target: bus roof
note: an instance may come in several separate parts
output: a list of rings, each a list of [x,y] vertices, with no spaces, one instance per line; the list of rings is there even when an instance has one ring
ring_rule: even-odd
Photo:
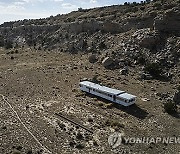
[[[126,93],[123,93],[119,95],[116,97],[122,98],[128,100],[136,98],[136,96]]]
[[[99,85],[100,84],[96,84],[92,82],[88,81],[83,81],[79,83],[82,84],[91,88],[92,88],[102,91],[107,92],[107,93],[116,95],[120,94],[125,93],[125,91],[121,91],[121,90],[114,89]]]

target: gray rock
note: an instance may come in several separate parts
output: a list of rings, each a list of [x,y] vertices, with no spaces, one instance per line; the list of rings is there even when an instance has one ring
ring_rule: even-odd
[[[107,67],[113,64],[113,59],[109,57],[107,57],[102,61],[102,65],[105,67]]]
[[[81,81],[88,81],[90,79],[86,78],[82,78],[82,79],[79,80]]]
[[[88,58],[90,63],[95,63],[98,59],[96,55],[94,54],[93,54],[88,57],[90,58]]]
[[[121,75],[127,75],[128,73],[128,67],[124,67],[124,68],[120,70]]]
[[[152,80],[153,78],[150,74],[144,73],[140,73],[140,79],[147,80]]]
[[[136,31],[133,35],[133,37],[135,37],[139,43],[140,46],[146,48],[152,48],[157,45],[157,43],[161,42],[160,41],[160,38],[159,33],[155,32],[157,31],[152,31],[151,29],[147,28],[148,29],[143,29]]]

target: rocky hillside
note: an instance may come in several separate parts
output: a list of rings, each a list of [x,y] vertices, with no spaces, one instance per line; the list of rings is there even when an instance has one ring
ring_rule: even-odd
[[[131,3],[126,3],[123,5],[112,6],[92,9],[80,9],[65,15],[58,15],[54,17],[52,16],[48,18],[35,20],[27,20],[5,23],[0,26],[0,46],[5,46],[6,48],[17,47],[22,47],[26,45],[38,50],[51,50],[56,49],[62,52],[76,53],[79,52],[91,53],[95,54],[95,59],[100,57],[101,59],[108,56],[112,58],[110,63],[106,66],[113,68],[120,67],[122,63],[125,65],[145,65],[144,72],[149,73],[153,77],[171,78],[172,74],[168,73],[170,68],[179,62],[180,52],[180,4],[179,0],[169,1],[171,0],[155,0],[151,2]]]
[[[0,154],[79,154],[98,153],[111,154],[115,153],[128,154],[179,154],[180,151],[179,140],[177,144],[171,141],[171,137],[179,137],[180,127],[180,0],[154,0],[151,2],[148,0],[146,2],[136,3],[98,8],[90,9],[86,10],[79,8],[79,10],[65,15],[52,16],[46,19],[30,20],[26,20],[14,22],[8,22],[0,25]],[[138,97],[136,102],[133,106],[125,107],[84,93],[79,90],[79,80],[90,80],[112,88],[123,90]],[[168,137],[170,143],[152,142],[146,144],[130,143],[126,143],[124,137],[133,137],[154,139]],[[109,137],[114,132],[119,132],[123,134],[122,138],[122,144],[115,149],[108,142]]]

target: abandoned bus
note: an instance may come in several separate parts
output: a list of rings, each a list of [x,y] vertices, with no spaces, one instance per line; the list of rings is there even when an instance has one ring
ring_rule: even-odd
[[[129,106],[135,103],[136,97],[136,96],[129,94],[124,91],[119,90],[110,88],[96,84],[92,82],[88,81],[83,81],[79,83],[80,89],[85,92],[95,95],[100,97],[111,101],[118,104],[125,106]]]

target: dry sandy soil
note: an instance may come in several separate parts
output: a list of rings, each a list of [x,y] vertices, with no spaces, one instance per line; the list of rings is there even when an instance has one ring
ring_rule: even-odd
[[[169,92],[170,96],[175,90],[175,85],[179,84],[179,78],[177,74],[171,82],[156,81],[158,80],[142,81],[138,80],[138,75],[139,69],[135,67],[130,68],[130,72],[128,76],[120,75],[119,70],[107,70],[98,63],[94,64],[88,63],[88,54],[81,54],[71,55],[67,53],[40,51],[33,51],[30,49],[19,50],[17,54],[6,54],[4,50],[0,48],[0,94],[6,97],[0,96],[0,154],[13,153],[51,153],[56,154],[67,153],[104,153],[108,154],[115,153],[142,153],[153,154],[157,153],[164,154],[176,154],[180,153],[180,148],[179,144],[122,144],[118,147],[114,149],[108,144],[108,137],[113,131],[122,132],[127,136],[132,137],[178,137],[180,132],[180,120],[178,114],[172,116],[164,112],[163,103],[156,94]],[[136,105],[125,107],[114,105],[109,102],[99,99],[83,93],[78,90],[78,85],[81,78],[91,78],[95,75],[98,75],[100,79],[105,85],[132,93],[138,97]],[[87,130],[64,118],[69,119],[87,128]],[[65,118],[56,115],[56,112],[62,114]],[[142,98],[147,98],[149,101],[143,101]]]

